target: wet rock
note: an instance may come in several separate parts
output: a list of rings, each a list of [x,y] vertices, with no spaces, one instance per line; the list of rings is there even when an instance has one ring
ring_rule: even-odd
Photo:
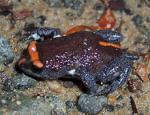
[[[113,105],[107,104],[109,105],[105,105],[105,109],[109,112],[113,112],[115,109]]]
[[[81,10],[84,4],[85,0],[64,0],[64,6],[67,8],[71,8],[75,10]]]
[[[79,98],[77,105],[77,108],[82,112],[92,115],[94,115],[101,111],[103,108],[107,103],[107,98],[104,96],[95,96],[84,94],[82,94]]]
[[[5,93],[1,93],[0,98],[0,106],[3,108],[0,108],[0,109],[5,108],[9,110],[11,110],[19,108],[18,104],[20,104],[16,102],[20,101],[22,103],[26,103],[27,99],[29,102],[28,98],[29,99],[28,97],[24,95],[19,93],[9,92],[3,92]]]
[[[21,107],[23,108],[18,111],[21,113],[25,113],[29,114],[29,112],[32,112],[33,114],[46,115],[65,115],[66,113],[66,108],[65,103],[56,96],[52,95],[50,95],[44,98],[34,99],[30,102],[27,104]]]
[[[65,115],[66,113],[66,108],[65,103],[56,96],[52,95],[50,95],[45,97],[37,98],[39,99],[35,98],[28,97],[24,95],[15,93],[6,93],[2,95],[0,95],[0,106],[4,108],[2,109],[9,110],[8,113],[8,114],[12,115],[13,114],[29,115],[32,113],[32,115]]]
[[[138,26],[142,24],[143,22],[143,20],[142,16],[138,15],[135,15],[132,19],[132,20],[136,27],[137,26]]]
[[[22,90],[30,88],[35,86],[37,82],[36,80],[32,78],[27,76],[24,74],[17,74],[17,75],[11,78],[6,80],[4,84],[4,90],[9,91],[13,91],[15,89]]]
[[[46,1],[49,6],[52,7],[57,7],[58,8],[62,6],[63,4],[63,0],[43,0]]]
[[[8,64],[12,62],[13,62],[14,56],[11,48],[7,40],[0,35],[0,64]]]

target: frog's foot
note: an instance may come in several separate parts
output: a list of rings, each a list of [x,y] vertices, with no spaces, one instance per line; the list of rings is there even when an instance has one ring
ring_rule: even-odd
[[[103,70],[98,73],[98,76],[96,76],[96,80],[99,81],[100,81],[107,84],[108,83],[109,85],[103,89],[102,90],[98,89],[96,95],[98,95],[107,94],[112,92],[116,90],[116,89],[124,84],[128,78],[130,72],[132,67],[133,61],[138,59],[138,57],[134,55],[130,54],[123,54],[122,56],[117,59],[116,59],[109,64],[109,66],[105,67]]]
[[[61,36],[61,32],[60,29],[56,28],[50,28],[44,27],[46,28],[37,28],[31,31],[26,32],[25,35],[30,37],[27,37],[30,39],[31,38],[35,40],[40,40],[43,38],[41,37],[46,38],[53,38],[60,37]]]

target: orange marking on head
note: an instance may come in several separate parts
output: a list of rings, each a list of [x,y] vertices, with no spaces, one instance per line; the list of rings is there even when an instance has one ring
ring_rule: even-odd
[[[103,41],[99,42],[99,45],[102,46],[108,47],[109,46],[116,48],[121,48],[119,45],[111,43],[105,42],[101,42]]]
[[[33,63],[33,65],[34,65],[39,68],[42,68],[43,66],[42,62],[39,60],[39,57],[38,52],[36,46],[36,41],[32,41],[29,46],[28,49],[28,53],[29,51],[30,58]]]

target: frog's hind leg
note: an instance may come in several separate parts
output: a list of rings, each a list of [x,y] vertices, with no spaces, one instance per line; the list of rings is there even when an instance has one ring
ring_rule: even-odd
[[[101,90],[97,90],[97,95],[101,95],[110,93],[114,92],[117,88],[121,86],[127,81],[129,74],[131,70],[131,65],[128,65],[128,64],[124,66],[124,68],[118,77],[111,82],[110,83],[108,86]]]
[[[138,59],[138,57],[132,54],[123,54],[123,55],[119,57],[113,61],[109,64],[108,65],[110,66],[107,66],[99,72],[97,73],[96,80],[99,81],[103,82],[104,83],[109,83],[109,85],[103,89],[102,90],[98,89],[97,91],[97,95],[107,94],[112,92],[116,90],[116,89],[124,84],[128,78],[130,72],[132,67],[133,61]]]
[[[83,82],[84,86],[88,89],[89,94],[94,95],[95,95],[98,88],[96,83],[95,78],[91,73],[90,75],[90,72],[85,69],[81,69],[80,72],[79,70],[77,75],[81,76],[80,77],[79,79]]]

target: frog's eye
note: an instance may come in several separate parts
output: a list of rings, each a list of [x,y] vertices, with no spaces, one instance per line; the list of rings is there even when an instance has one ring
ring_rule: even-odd
[[[121,48],[120,45],[111,43],[100,41],[99,44],[101,46],[107,46],[105,47],[110,46],[114,48]]]
[[[30,57],[30,61],[32,62],[35,67],[39,68],[39,69],[43,67],[43,63],[39,60],[39,56],[36,46],[36,41],[32,41],[29,45],[28,50]]]

